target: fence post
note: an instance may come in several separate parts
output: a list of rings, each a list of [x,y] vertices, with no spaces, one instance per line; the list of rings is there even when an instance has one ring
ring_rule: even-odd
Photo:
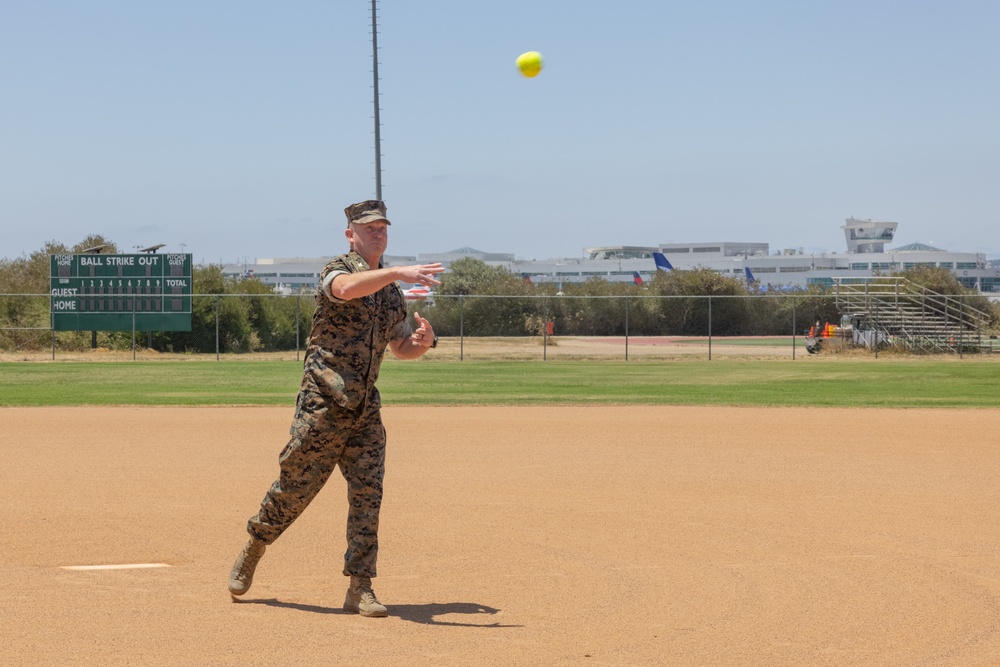
[[[135,319],[136,315],[135,310],[135,301],[132,301],[132,339],[132,343],[133,361],[137,360],[136,359],[136,332]]]
[[[964,358],[963,354],[964,340],[964,300],[959,298],[959,353],[960,359]]]
[[[875,352],[875,358],[878,359],[878,353],[879,339],[881,335],[879,316],[879,311],[878,302],[877,299],[874,303],[874,311],[875,327],[873,343],[873,348]]]
[[[547,297],[543,297],[543,361],[547,361],[547,342],[548,326],[547,303]]]
[[[796,297],[792,296],[792,325],[793,329],[792,334],[792,359],[795,360],[796,358],[796,339],[797,335],[796,312]]]
[[[299,361],[300,349],[300,306],[301,294],[297,294],[296,299],[296,317],[295,315],[296,323],[296,360]]]
[[[629,357],[629,299],[627,295],[625,298],[625,360],[628,361]]]
[[[219,362],[220,354],[220,345],[219,338],[220,332],[219,313],[220,301],[221,297],[216,294],[215,315],[215,324],[216,358]]]
[[[712,361],[712,298],[710,294],[708,297],[708,359]]]
[[[464,361],[464,295],[459,295],[460,305],[460,361]]]

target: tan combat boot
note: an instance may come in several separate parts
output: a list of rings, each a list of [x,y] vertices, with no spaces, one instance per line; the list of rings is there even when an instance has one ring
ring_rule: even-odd
[[[231,571],[228,584],[229,591],[234,596],[240,596],[247,592],[251,585],[256,567],[266,548],[265,543],[251,537],[238,556]]]
[[[370,577],[352,576],[343,607],[345,611],[354,612],[367,617],[387,617],[387,608],[380,603],[371,587],[371,581]]]

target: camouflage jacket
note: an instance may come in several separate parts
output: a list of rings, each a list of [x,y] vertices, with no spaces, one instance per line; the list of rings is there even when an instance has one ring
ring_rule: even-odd
[[[319,288],[317,292],[317,305],[306,350],[302,390],[317,391],[342,407],[353,410],[364,404],[377,409],[381,403],[375,386],[384,352],[390,341],[405,338],[413,331],[406,321],[407,310],[402,292],[395,282],[373,294],[356,299],[342,301],[328,296]],[[370,268],[360,256],[352,251],[329,262],[320,273],[320,284],[333,271],[356,273]]]

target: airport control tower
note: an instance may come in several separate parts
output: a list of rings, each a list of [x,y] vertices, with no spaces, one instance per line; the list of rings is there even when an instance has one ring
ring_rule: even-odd
[[[848,218],[843,227],[849,253],[882,253],[886,243],[892,242],[898,223],[894,222],[886,222]]]

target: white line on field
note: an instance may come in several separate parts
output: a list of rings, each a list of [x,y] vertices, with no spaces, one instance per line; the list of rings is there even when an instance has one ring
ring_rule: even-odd
[[[141,569],[171,567],[170,565],[162,563],[146,563],[144,564],[123,564],[99,565],[61,566],[61,569],[78,571],[91,570],[107,570],[130,569]]]

